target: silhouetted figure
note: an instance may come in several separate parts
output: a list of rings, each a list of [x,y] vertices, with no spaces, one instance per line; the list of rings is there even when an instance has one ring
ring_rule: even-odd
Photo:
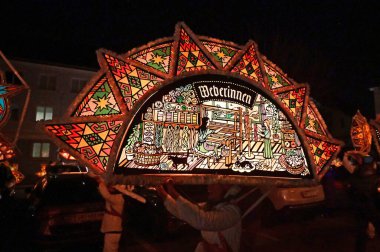
[[[379,213],[376,207],[375,201],[377,190],[377,182],[378,180],[376,162],[373,157],[360,152],[350,151],[345,153],[343,160],[344,165],[352,174],[349,181],[356,223],[356,234],[355,251],[359,252],[366,251],[367,243],[368,238],[374,238],[375,234],[375,227],[378,223],[380,219],[379,217]]]
[[[0,165],[0,242],[0,251],[12,251],[12,246],[13,240],[15,237],[15,223],[16,219],[15,208],[15,200],[13,196],[13,192],[16,182],[15,178],[12,173],[10,167],[2,163]]]

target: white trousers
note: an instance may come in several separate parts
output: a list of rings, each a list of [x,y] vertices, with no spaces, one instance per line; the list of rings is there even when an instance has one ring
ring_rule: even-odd
[[[105,233],[104,238],[104,245],[103,252],[118,252],[119,246],[119,241],[121,236],[121,232],[119,233]]]

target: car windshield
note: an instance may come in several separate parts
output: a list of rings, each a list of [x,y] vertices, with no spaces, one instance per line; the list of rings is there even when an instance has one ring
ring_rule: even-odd
[[[63,205],[76,203],[93,202],[102,200],[102,199],[97,189],[97,183],[92,179],[82,175],[78,176],[68,176],[62,175],[55,178],[50,179],[43,190],[42,197],[43,202],[55,205]]]

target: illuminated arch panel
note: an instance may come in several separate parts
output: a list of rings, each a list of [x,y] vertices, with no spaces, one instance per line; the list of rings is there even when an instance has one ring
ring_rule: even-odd
[[[320,179],[340,149],[340,142],[332,138],[316,107],[309,98],[309,85],[296,83],[265,57],[260,54],[255,43],[251,40],[244,46],[221,40],[195,35],[184,23],[178,23],[173,38],[159,39],[121,55],[105,50],[98,50],[98,59],[101,69],[78,96],[62,120],[43,123],[45,130],[57,144],[66,149],[79,160],[91,168],[112,175],[115,171],[125,181],[136,183],[141,182],[155,182],[168,175],[177,177],[188,183],[211,183],[217,181],[231,181],[235,183],[254,184],[271,182],[280,183],[306,183]],[[85,133],[86,129],[99,122],[105,128]]]

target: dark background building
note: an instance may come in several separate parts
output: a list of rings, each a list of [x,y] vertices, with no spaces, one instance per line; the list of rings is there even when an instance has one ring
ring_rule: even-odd
[[[88,69],[72,66],[28,61],[24,60],[10,60],[13,65],[29,85],[31,90],[31,96],[24,121],[22,125],[17,144],[17,150],[16,161],[19,165],[19,169],[26,177],[23,183],[27,184],[32,182],[36,177],[35,173],[39,171],[41,166],[57,159],[57,147],[37,125],[37,121],[46,120],[59,119],[65,113],[67,108],[78,94],[89,79],[94,75],[95,71]],[[2,130],[2,134],[11,140],[13,140],[16,134],[16,129],[19,122],[26,96],[26,92],[24,92],[10,99],[10,108],[11,112],[9,120]],[[7,78],[7,83],[12,83],[17,84],[18,80],[16,76],[3,63],[5,62],[0,62],[0,68],[4,71]]]

